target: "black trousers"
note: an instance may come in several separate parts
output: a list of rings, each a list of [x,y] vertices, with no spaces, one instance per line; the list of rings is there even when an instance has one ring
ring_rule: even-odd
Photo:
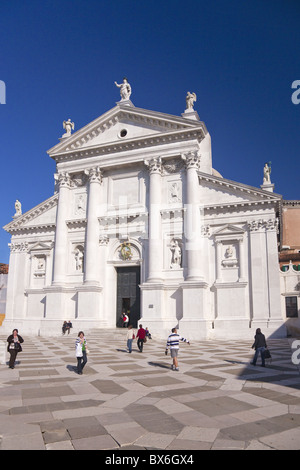
[[[77,370],[78,374],[82,374],[82,371],[87,362],[87,358],[86,351],[83,351],[83,356],[81,357],[77,357]]]
[[[140,351],[142,352],[143,350],[144,339],[142,339],[138,338],[137,344]]]
[[[10,368],[14,367],[14,366],[18,352],[17,350],[11,349],[13,350],[9,350],[10,355],[9,366]]]

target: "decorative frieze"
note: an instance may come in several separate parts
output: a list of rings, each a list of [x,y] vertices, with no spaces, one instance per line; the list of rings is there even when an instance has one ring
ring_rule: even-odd
[[[274,231],[278,231],[278,226],[279,222],[277,217],[273,219],[263,220],[263,219],[248,221],[247,225],[250,231],[250,232],[263,230]]]
[[[22,253],[26,252],[27,254],[29,246],[28,242],[14,242],[16,243],[11,243],[7,245],[11,248],[10,249],[11,253]]]
[[[163,163],[163,167],[164,173],[169,174],[173,174],[178,173],[183,169],[184,165],[184,163],[182,159],[178,158],[171,158],[173,159],[169,159]]]

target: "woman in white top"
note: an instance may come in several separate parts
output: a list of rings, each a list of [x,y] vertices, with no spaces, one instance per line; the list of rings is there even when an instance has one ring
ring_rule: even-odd
[[[82,374],[83,369],[87,362],[87,344],[83,331],[78,332],[78,337],[76,340],[75,345],[77,361],[77,371],[79,375],[83,375]]]

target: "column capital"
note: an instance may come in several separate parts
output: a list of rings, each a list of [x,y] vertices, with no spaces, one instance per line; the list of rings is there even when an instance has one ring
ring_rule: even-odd
[[[157,157],[149,160],[144,160],[144,163],[148,168],[150,175],[153,174],[162,174],[163,167],[162,166],[162,161],[161,157]]]
[[[99,183],[101,184],[102,182],[103,174],[100,168],[101,167],[93,167],[95,168],[87,169],[83,172],[88,176],[89,180],[90,183],[94,182]]]
[[[181,157],[184,162],[185,162],[186,168],[186,169],[190,169],[194,168],[198,170],[200,165],[200,161],[201,155],[199,150],[195,150],[197,151],[192,151],[185,153],[181,154]]]
[[[71,184],[71,179],[69,173],[65,172],[61,172],[63,173],[58,173],[54,175],[54,178],[57,183],[58,183],[59,187],[63,187],[70,188]]]

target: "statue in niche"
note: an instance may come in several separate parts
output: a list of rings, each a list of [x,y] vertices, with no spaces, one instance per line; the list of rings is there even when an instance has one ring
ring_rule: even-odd
[[[74,253],[75,253],[76,271],[79,272],[83,272],[83,259],[84,257],[83,252],[81,248],[77,247]]]
[[[71,136],[71,131],[74,130],[75,126],[73,121],[72,123],[70,118],[69,117],[68,121],[63,120],[63,127],[66,131],[66,133],[61,137],[67,137]]]
[[[229,245],[226,249],[224,254],[224,258],[221,263],[223,267],[227,268],[231,268],[239,266],[238,265],[238,261],[236,257],[236,255],[235,248],[231,245]]]
[[[264,168],[263,184],[271,184],[270,173],[271,175],[271,162],[267,163],[265,163]]]
[[[186,101],[186,109],[191,110],[193,110],[194,104],[195,101],[196,103],[196,98],[197,98],[195,93],[193,92],[194,93],[187,92]]]
[[[170,247],[172,255],[171,262],[171,268],[180,268],[181,266],[181,249],[179,245],[178,241],[173,239],[171,243],[171,247]]]
[[[16,200],[15,205],[15,212],[16,210],[14,217],[18,217],[18,216],[22,215],[22,211],[21,204],[19,200]]]
[[[34,260],[33,258],[34,264],[34,271],[33,275],[35,279],[41,279],[45,278],[45,272],[46,262],[45,257],[41,256],[34,256]]]
[[[44,258],[38,258],[38,262],[37,266],[38,270],[43,270],[45,269]]]
[[[114,82],[117,87],[121,89],[120,90],[121,101],[128,100],[130,99],[131,93],[131,87],[129,83],[128,82],[126,77],[124,77],[123,80],[124,81],[120,84],[119,85],[116,81]]]
[[[225,253],[225,257],[226,259],[234,257],[233,256],[233,249],[231,244],[226,250]]]

